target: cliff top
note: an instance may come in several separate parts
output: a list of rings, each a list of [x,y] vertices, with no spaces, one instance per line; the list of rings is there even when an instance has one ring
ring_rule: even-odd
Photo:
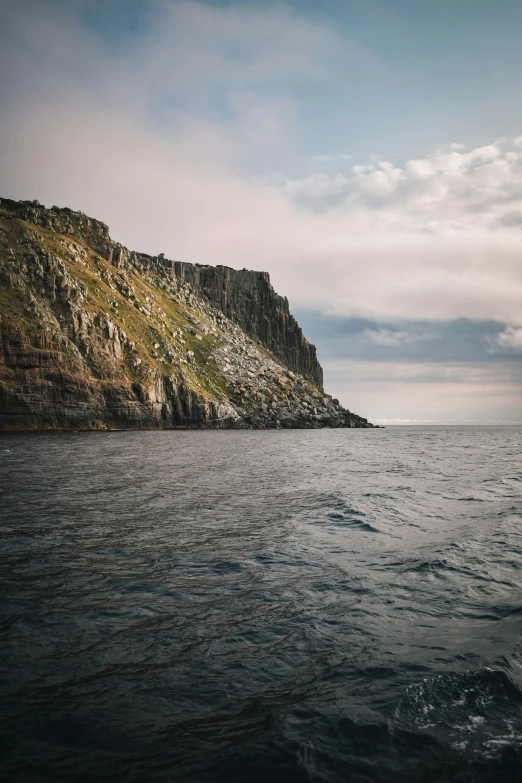
[[[108,225],[98,219],[89,216],[81,210],[74,210],[68,207],[61,207],[54,205],[48,208],[37,200],[16,200],[5,197],[0,197],[0,208],[14,215],[20,219],[55,230],[61,230],[61,233],[80,234],[84,240],[89,240],[89,232],[93,231],[98,237],[102,237],[115,248],[122,245],[111,238]],[[192,263],[184,262],[176,262],[165,257],[164,252],[154,256],[140,251],[139,256],[165,264],[181,263],[202,269],[225,269],[257,276],[270,283],[270,273],[259,270],[252,270],[244,267],[240,270],[221,264],[214,265],[197,262]]]

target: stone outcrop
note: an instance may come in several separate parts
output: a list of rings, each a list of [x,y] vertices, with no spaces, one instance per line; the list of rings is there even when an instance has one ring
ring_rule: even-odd
[[[17,201],[6,198],[0,198],[0,208],[24,221],[53,231],[60,234],[68,234],[80,236],[91,249],[105,256],[109,247],[113,247],[117,244],[110,238],[108,226],[102,222],[87,216],[83,213],[69,208],[62,208],[55,206],[47,208],[36,201]]]
[[[72,210],[1,199],[0,204],[0,429],[147,427],[365,427],[373,425],[346,410],[322,390],[322,372],[315,353],[288,310],[288,302],[273,291],[267,274],[186,264],[131,252],[111,239],[106,225]]]

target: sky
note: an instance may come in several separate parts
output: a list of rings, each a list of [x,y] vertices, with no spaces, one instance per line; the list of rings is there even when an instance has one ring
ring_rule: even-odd
[[[287,3],[198,0],[0,0],[0,195],[79,209],[109,224],[112,236],[132,249],[186,261],[269,271],[275,290],[286,296],[308,339],[316,344],[325,373],[325,388],[351,410],[377,423],[522,423],[522,4],[517,0],[291,0]]]

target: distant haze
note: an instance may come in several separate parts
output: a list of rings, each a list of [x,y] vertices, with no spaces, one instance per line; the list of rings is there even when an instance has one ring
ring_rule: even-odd
[[[279,293],[285,294],[325,368],[325,387],[348,407],[376,422],[522,422],[522,120],[516,99],[522,67],[522,5],[512,2],[460,4],[444,0],[371,2],[180,2],[164,0],[18,0],[17,4],[0,0],[2,23],[0,34],[0,194],[77,208],[108,223],[113,237],[134,249],[188,261],[267,270]]]

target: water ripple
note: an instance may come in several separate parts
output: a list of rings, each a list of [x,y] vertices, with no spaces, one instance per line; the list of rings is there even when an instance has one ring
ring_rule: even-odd
[[[0,771],[7,779],[21,783],[119,781],[137,783],[172,781],[347,781],[354,783],[480,783],[522,781],[522,677],[520,573],[522,566],[522,475],[520,471],[521,428],[450,428],[345,431],[4,434],[0,443],[1,649]]]

